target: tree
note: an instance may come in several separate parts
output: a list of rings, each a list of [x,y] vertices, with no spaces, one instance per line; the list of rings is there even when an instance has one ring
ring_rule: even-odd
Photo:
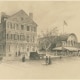
[[[47,52],[53,43],[55,43],[56,40],[55,39],[58,35],[58,29],[59,28],[55,27],[50,31],[47,30],[44,34],[44,32],[42,32],[42,37],[40,38],[40,42],[39,46],[43,46],[42,47],[46,52],[46,56],[47,54]]]

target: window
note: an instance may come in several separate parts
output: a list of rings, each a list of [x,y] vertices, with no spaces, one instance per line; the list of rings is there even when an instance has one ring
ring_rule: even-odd
[[[16,34],[14,34],[14,40],[18,40],[18,35]]]
[[[1,30],[0,35],[1,40],[2,40],[2,36],[3,32]]]
[[[14,37],[15,34],[11,34],[11,40],[15,40]]]
[[[18,24],[16,24],[16,28],[18,31],[19,27],[18,29]]]
[[[11,34],[8,34],[7,32],[6,36],[7,40],[11,40]]]
[[[31,35],[30,41],[32,42],[32,37]]]
[[[9,21],[7,24],[7,28],[9,28]]]
[[[5,37],[5,32],[3,30],[2,35],[3,39],[5,39],[6,35]]]
[[[12,37],[12,33],[11,36],[11,41],[13,38]]]
[[[35,45],[33,48],[33,51],[35,51]]]
[[[21,25],[21,30],[24,30],[24,25]]]
[[[20,35],[20,40],[25,40],[25,36],[24,35]]]
[[[27,31],[30,31],[30,27],[28,25],[27,27]]]
[[[27,42],[29,42],[29,36],[26,37]]]
[[[9,39],[9,35],[7,33],[7,39]]]
[[[31,27],[31,31],[37,32],[36,31],[36,27]]]
[[[13,29],[15,29],[15,24],[13,24]]]
[[[17,35],[18,39],[19,41],[19,35]]]
[[[34,31],[34,26],[33,28],[33,33]]]
[[[33,43],[35,40],[34,35],[33,37]]]
[[[29,47],[28,46],[27,51],[29,51]]]
[[[8,45],[8,49],[10,53],[10,45]]]

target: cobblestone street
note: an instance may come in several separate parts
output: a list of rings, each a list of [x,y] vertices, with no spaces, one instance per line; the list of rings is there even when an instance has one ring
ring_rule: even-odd
[[[50,65],[43,65],[44,61],[43,60],[39,61],[27,61],[23,63],[21,62],[15,61],[17,62],[6,62],[0,63],[0,79],[74,79],[72,78],[76,79],[80,78],[80,59],[79,57],[75,58],[76,57],[70,59],[70,58],[61,59],[61,60],[59,59],[51,61],[54,62]]]

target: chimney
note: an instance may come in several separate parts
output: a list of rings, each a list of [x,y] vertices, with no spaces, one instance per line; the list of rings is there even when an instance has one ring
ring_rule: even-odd
[[[1,24],[5,19],[6,17],[6,13],[2,12],[1,13]]]
[[[32,20],[33,18],[33,13],[29,13],[29,16]]]
[[[1,12],[1,16],[5,16],[7,14],[5,12]]]

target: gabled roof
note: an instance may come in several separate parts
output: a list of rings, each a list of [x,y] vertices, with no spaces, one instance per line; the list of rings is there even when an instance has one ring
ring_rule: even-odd
[[[25,19],[21,21],[24,23],[28,23],[33,24],[37,26],[37,24],[32,20],[34,19],[32,19],[28,16],[24,10],[21,10],[16,13],[8,17],[8,19],[13,20],[14,20],[14,16],[15,18],[18,17],[24,17]],[[18,21],[17,18],[16,20]]]
[[[60,40],[58,41],[67,41],[68,38],[70,34],[63,34],[65,35],[61,35],[56,38]]]
[[[67,41],[68,37],[72,35],[73,35],[77,38],[75,34],[73,33],[69,33],[71,34],[64,34],[57,37],[58,40],[61,41]]]
[[[24,13],[28,18],[28,16],[25,12],[24,10],[21,10],[17,12],[9,17],[10,18],[11,18],[16,15],[23,14]]]
[[[40,43],[39,41],[40,46],[42,46],[43,46],[44,42],[44,41],[48,39],[48,40],[51,44],[50,48],[49,46],[50,49],[54,48],[58,45],[59,46],[61,46],[63,40],[64,41],[68,41],[66,40],[70,37],[69,36],[73,35],[77,38],[75,34],[73,33],[68,33],[70,34],[65,34],[57,36],[52,36],[39,38]],[[60,47],[59,50],[61,49]],[[43,48],[44,47],[42,47],[42,48]]]

